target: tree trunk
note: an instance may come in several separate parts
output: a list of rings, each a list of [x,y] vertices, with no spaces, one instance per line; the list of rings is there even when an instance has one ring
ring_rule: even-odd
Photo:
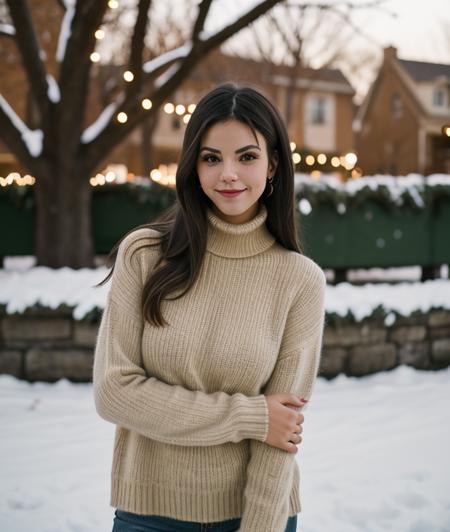
[[[143,175],[149,176],[151,170],[155,167],[153,159],[154,152],[153,141],[153,136],[159,121],[159,117],[157,113],[155,113],[153,118],[145,120],[142,126],[141,148]]]
[[[35,250],[38,265],[56,268],[67,266],[75,269],[94,266],[94,248],[91,215],[92,190],[88,176],[74,175],[74,173],[53,171],[46,176],[37,176],[34,188],[36,205]]]

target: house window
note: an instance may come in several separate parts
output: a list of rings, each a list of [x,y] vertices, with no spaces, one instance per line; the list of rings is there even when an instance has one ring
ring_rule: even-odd
[[[310,122],[313,124],[325,124],[327,121],[327,102],[326,98],[322,97],[311,97],[309,101],[310,113]]]
[[[395,118],[399,118],[404,115],[403,114],[403,103],[399,94],[398,93],[394,93],[391,98],[391,112],[393,117]]]
[[[436,107],[444,107],[445,105],[445,94],[443,88],[438,88],[440,89],[435,89],[433,92],[433,105]]]

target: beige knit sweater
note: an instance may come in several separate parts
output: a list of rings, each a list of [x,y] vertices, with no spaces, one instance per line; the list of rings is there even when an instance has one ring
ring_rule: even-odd
[[[138,250],[131,258],[131,252],[146,241],[157,241],[158,232],[144,227],[133,232],[121,242],[96,342],[93,373],[95,405],[100,417],[116,425],[111,477],[111,506],[139,514],[155,514],[189,521],[212,522],[241,517],[241,532],[284,532],[288,517],[301,511],[299,492],[299,472],[296,455],[264,443],[268,432],[269,418],[265,394],[294,393],[309,399],[318,372],[324,323],[324,298],[326,279],[322,269],[310,258],[286,249],[277,243],[265,224],[267,209],[262,203],[258,215],[244,224],[227,223],[208,210],[207,250],[199,277],[190,291],[177,301],[162,301],[162,313],[171,325],[162,328],[151,325],[141,319],[140,300],[142,286],[158,256],[159,245]]]

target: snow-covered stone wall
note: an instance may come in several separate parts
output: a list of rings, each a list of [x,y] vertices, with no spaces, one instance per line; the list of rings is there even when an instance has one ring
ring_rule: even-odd
[[[391,369],[402,364],[425,370],[440,369],[450,365],[450,310],[433,310],[424,314],[398,317],[393,325],[386,327],[385,318],[366,318],[358,323],[338,322],[326,323],[320,373],[323,377],[332,378],[342,373],[351,376],[361,376]],[[0,316],[1,337],[0,346],[0,373],[7,373],[26,380],[55,381],[62,378],[83,382],[91,381],[94,350],[99,321],[92,323],[74,320],[70,311],[33,310],[20,314]]]

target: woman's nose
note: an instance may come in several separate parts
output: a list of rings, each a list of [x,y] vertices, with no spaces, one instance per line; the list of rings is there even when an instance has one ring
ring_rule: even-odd
[[[233,180],[237,179],[237,172],[234,164],[230,163],[225,163],[223,166],[221,175],[222,179],[229,180]]]

